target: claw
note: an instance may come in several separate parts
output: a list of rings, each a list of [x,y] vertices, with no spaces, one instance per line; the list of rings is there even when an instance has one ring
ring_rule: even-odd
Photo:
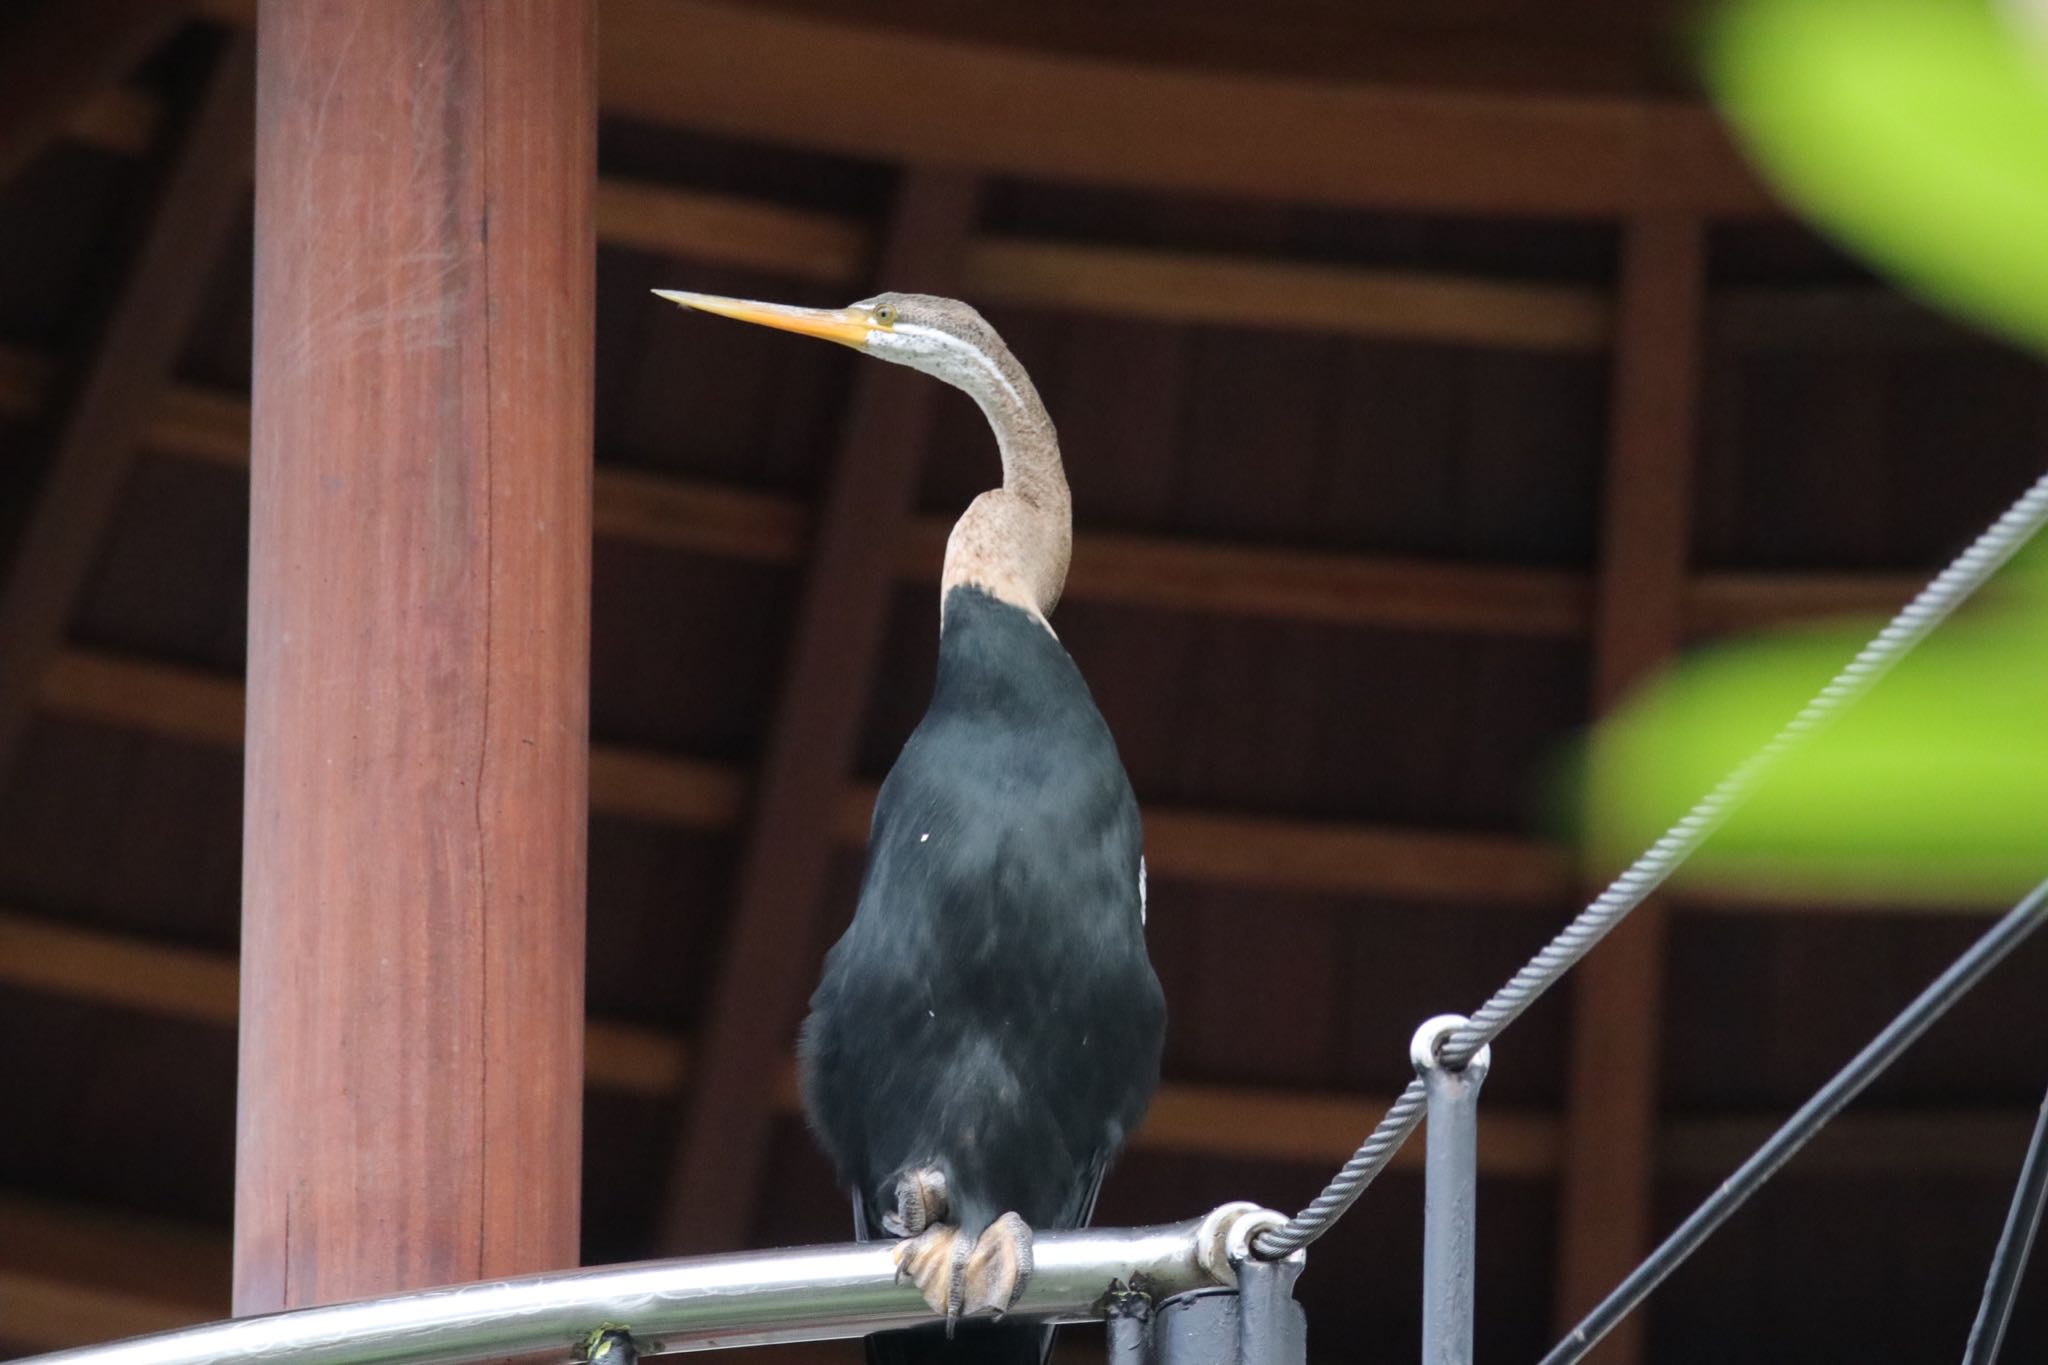
[[[947,1289],[945,1313],[947,1339],[952,1338],[965,1303],[967,1283],[966,1268],[975,1246],[956,1234],[953,1244],[953,1250],[947,1272]]]
[[[933,1224],[917,1235],[899,1244],[894,1253],[898,1280],[908,1278],[913,1282],[932,1311],[953,1318],[959,1313],[957,1287],[962,1279],[955,1268],[973,1248],[960,1237],[957,1227],[945,1224]]]
[[[915,1237],[931,1226],[944,1220],[948,1212],[947,1184],[944,1172],[937,1167],[929,1166],[905,1171],[898,1179],[895,1190],[896,1210],[883,1216],[881,1222],[884,1230],[897,1237]]]
[[[966,1283],[965,1312],[971,1315],[986,1310],[1002,1317],[1018,1299],[1033,1273],[1033,1233],[1018,1213],[1010,1212],[1001,1216],[982,1233],[965,1262],[963,1278]]]

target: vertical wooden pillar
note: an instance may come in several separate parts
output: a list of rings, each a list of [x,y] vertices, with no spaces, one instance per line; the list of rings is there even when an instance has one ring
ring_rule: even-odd
[[[251,574],[235,1308],[244,1313],[574,1264],[578,1249],[593,333],[594,38],[592,0],[264,0],[259,15]]]
[[[1697,216],[1661,211],[1630,220],[1625,229],[1595,632],[1595,708],[1604,714],[1680,645],[1695,471],[1705,232]],[[1557,1306],[1560,1331],[1572,1326],[1633,1268],[1649,1248],[1655,1175],[1656,1067],[1661,1031],[1665,930],[1663,905],[1654,900],[1640,907],[1573,974],[1574,1021],[1561,1200]],[[1645,1318],[1640,1312],[1617,1326],[1593,1357],[1605,1365],[1628,1365],[1642,1358]]]

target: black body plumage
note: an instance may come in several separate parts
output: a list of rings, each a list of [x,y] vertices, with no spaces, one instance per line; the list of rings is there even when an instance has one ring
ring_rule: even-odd
[[[933,701],[878,793],[864,883],[853,922],[830,953],[803,1032],[803,1097],[811,1124],[873,1230],[895,1206],[895,1181],[907,1169],[933,1164],[945,1172],[953,1220],[970,1239],[1007,1210],[1041,1231],[1086,1223],[1103,1171],[1143,1116],[1158,1080],[1164,1024],[1163,995],[1146,953],[1142,920],[1141,831],[1137,805],[1113,741],[1075,664],[1055,637],[1027,612],[971,587],[954,587],[947,598]],[[1042,1333],[1034,1327],[965,1323],[951,1344],[933,1330],[874,1338],[871,1355],[889,1359],[1038,1360]]]

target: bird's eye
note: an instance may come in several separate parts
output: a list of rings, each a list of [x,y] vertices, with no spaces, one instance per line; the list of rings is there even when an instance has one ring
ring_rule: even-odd
[[[898,316],[897,311],[893,305],[884,304],[878,306],[873,312],[874,320],[884,326],[892,326],[896,323]]]

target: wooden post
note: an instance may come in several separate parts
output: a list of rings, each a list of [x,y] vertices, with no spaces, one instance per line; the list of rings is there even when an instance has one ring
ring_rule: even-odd
[[[1696,410],[1705,265],[1705,229],[1697,216],[1677,211],[1639,216],[1625,230],[1594,644],[1595,706],[1603,714],[1676,651],[1681,639],[1697,438]],[[1665,908],[1654,900],[1640,907],[1573,974],[1574,1021],[1560,1217],[1557,1317],[1560,1331],[1572,1326],[1633,1268],[1649,1248],[1655,1175],[1656,1067],[1661,1032]],[[1640,1312],[1619,1324],[1593,1357],[1607,1365],[1631,1365],[1642,1358],[1645,1318]]]
[[[575,1264],[578,1250],[593,339],[594,32],[592,0],[264,0],[259,16],[251,578],[235,1311],[245,1313]]]

